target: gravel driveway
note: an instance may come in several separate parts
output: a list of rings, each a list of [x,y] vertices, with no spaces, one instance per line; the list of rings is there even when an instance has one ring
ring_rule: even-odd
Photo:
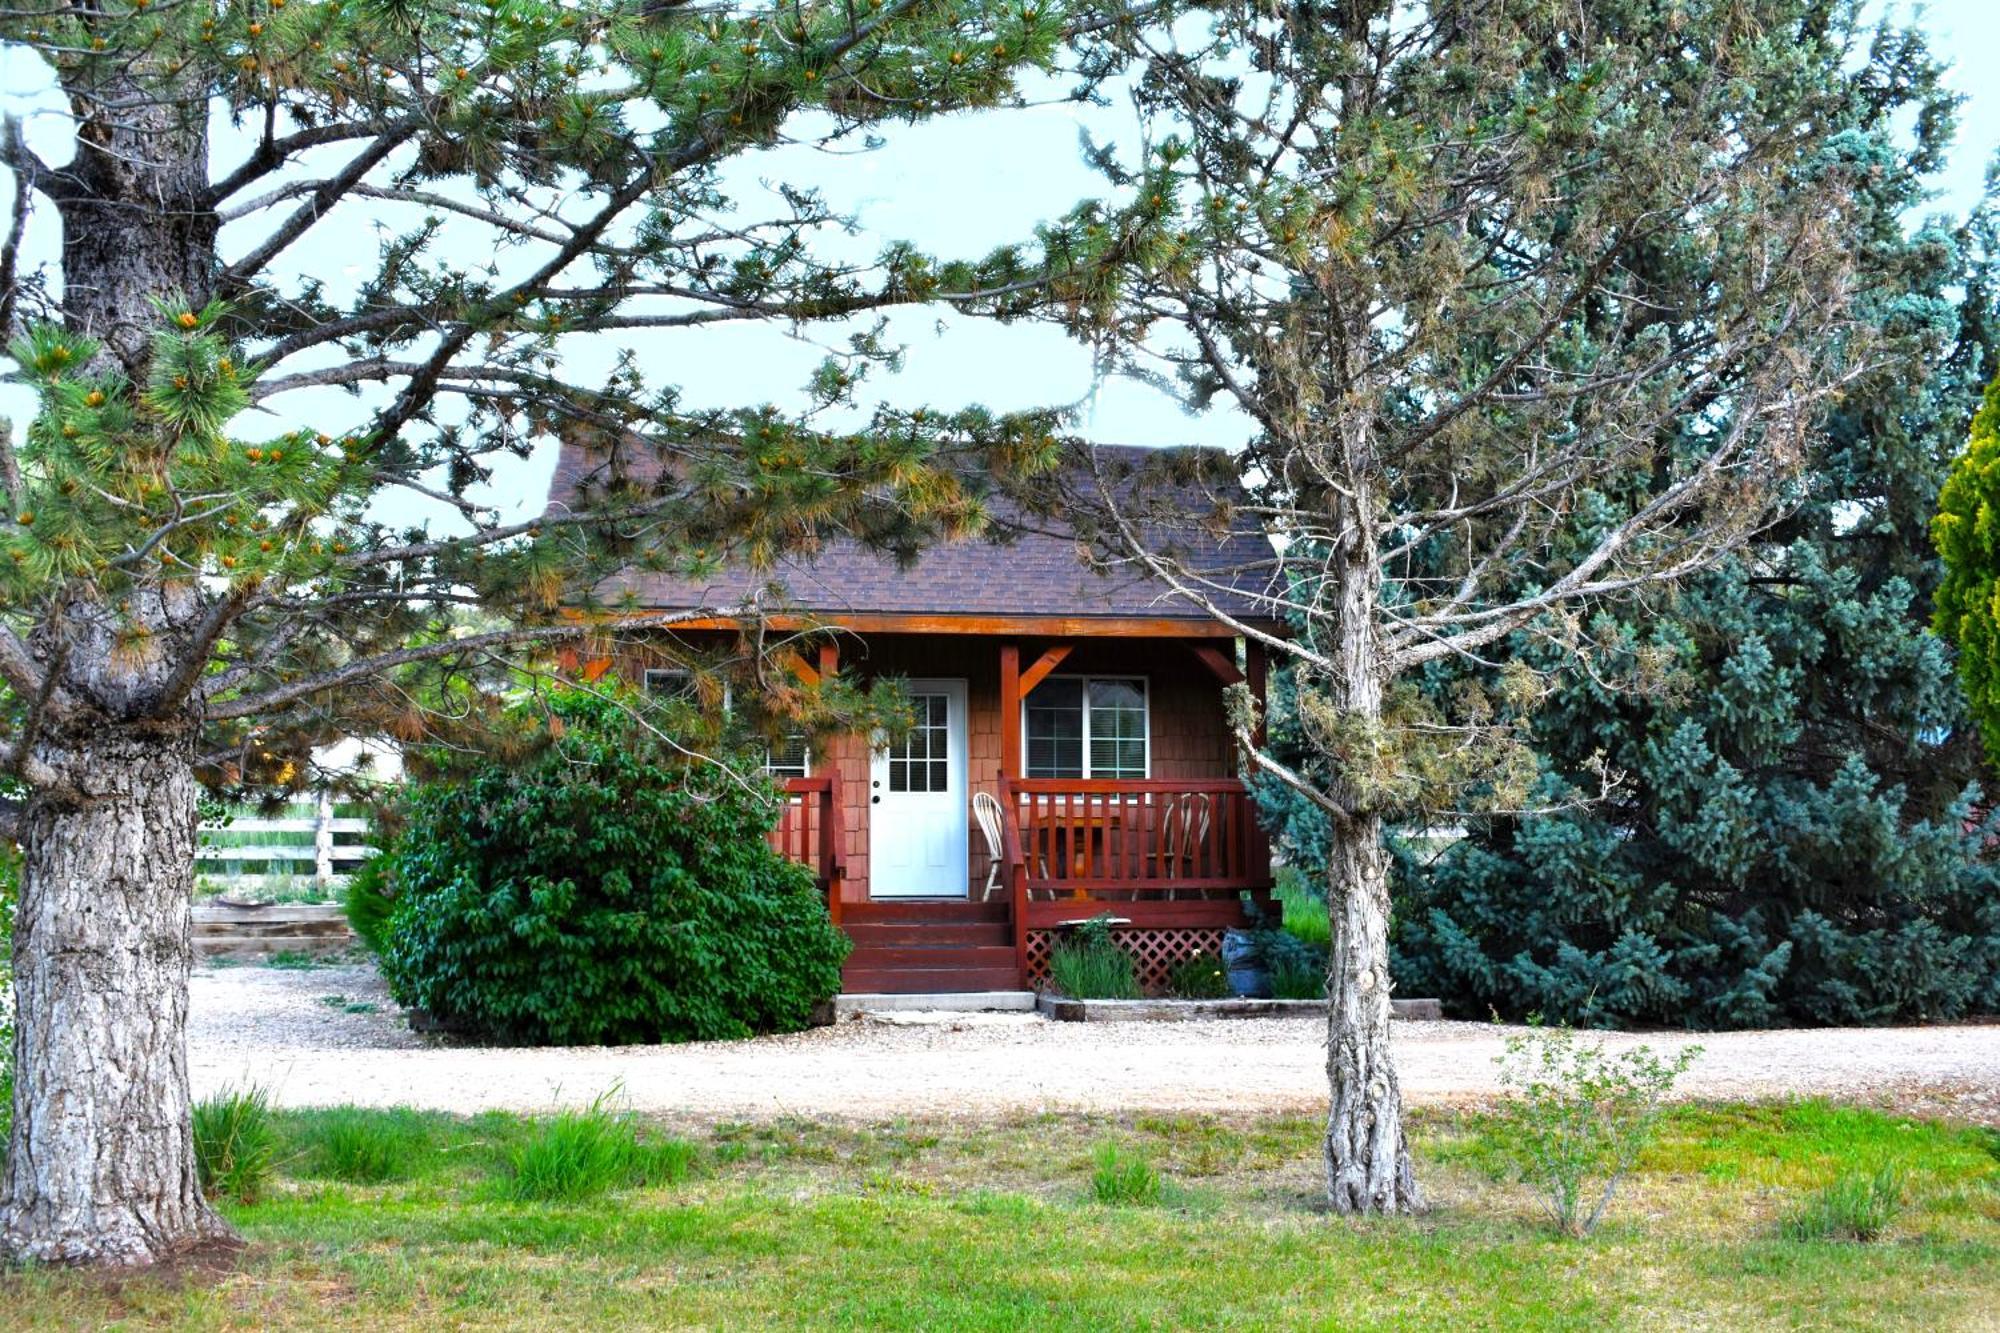
[[[876,1119],[905,1115],[988,1117],[1046,1110],[1308,1110],[1324,1105],[1322,1025],[1309,1018],[1122,1024],[1057,1024],[1023,1014],[931,1015],[849,1022],[800,1034],[739,1042],[624,1048],[464,1048],[438,1045],[407,1030],[370,966],[293,970],[241,966],[198,969],[192,984],[189,1064],[198,1097],[230,1084],[259,1083],[282,1105],[403,1104],[460,1112],[494,1109],[536,1110],[588,1101],[616,1084],[633,1109],[701,1119],[830,1116]],[[1662,1049],[1698,1040],[1706,1051],[1681,1086],[1687,1095],[1750,1098],[1798,1093],[1892,1100],[2000,1125],[2000,1024],[1920,1028],[1773,1031],[1645,1038]],[[1502,1033],[1490,1024],[1399,1021],[1394,1043],[1405,1096],[1416,1104],[1490,1095]]]

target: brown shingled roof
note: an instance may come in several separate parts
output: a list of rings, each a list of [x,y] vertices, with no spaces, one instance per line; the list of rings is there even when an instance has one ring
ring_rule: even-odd
[[[1058,519],[1029,516],[1020,501],[997,492],[988,499],[994,537],[932,545],[908,567],[847,537],[830,539],[815,557],[782,559],[765,571],[730,566],[697,581],[653,571],[625,570],[599,586],[607,601],[630,596],[648,610],[730,606],[776,586],[794,609],[822,616],[873,614],[1104,617],[1205,620],[1208,612],[1144,571],[1130,565],[1109,574],[1089,568],[1076,535]],[[1250,593],[1270,577],[1273,547],[1253,525],[1235,518],[1219,534],[1208,525],[1183,524],[1159,542],[1192,570],[1226,587],[1214,600],[1232,614],[1262,618]],[[1165,479],[1176,457],[1189,451],[1097,445],[1096,458],[1117,491],[1139,487],[1156,500],[1165,488],[1180,491],[1170,509],[1207,516],[1223,512],[1242,494],[1232,483],[1220,497],[1215,487]],[[549,512],[565,512],[603,464],[583,445],[566,442],[551,485]],[[1089,492],[1098,482],[1079,468],[1062,482]]]

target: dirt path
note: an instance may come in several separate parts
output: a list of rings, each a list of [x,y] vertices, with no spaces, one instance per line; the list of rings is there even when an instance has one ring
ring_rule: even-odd
[[[198,1096],[229,1084],[258,1083],[283,1105],[404,1104],[462,1112],[490,1109],[540,1110],[588,1101],[616,1084],[633,1109],[703,1119],[830,1115],[869,1119],[914,1115],[987,1117],[1045,1110],[1310,1110],[1324,1103],[1322,1028],[1312,1019],[1233,1020],[1175,1024],[1052,1024],[1032,1015],[948,1015],[899,1022],[867,1021],[756,1041],[657,1047],[474,1049],[432,1046],[405,1028],[371,968],[284,969],[237,967],[197,971],[192,990],[190,1063]],[[1750,1098],[1797,1093],[1896,1100],[2000,1124],[2000,1024],[1924,1028],[1777,1031],[1646,1038],[1661,1049],[1697,1040],[1706,1051],[1682,1085],[1688,1095]],[[1491,1094],[1502,1033],[1486,1023],[1397,1023],[1396,1054],[1406,1097],[1415,1104]]]

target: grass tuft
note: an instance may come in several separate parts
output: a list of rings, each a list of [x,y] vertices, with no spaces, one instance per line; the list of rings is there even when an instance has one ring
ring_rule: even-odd
[[[1307,944],[1322,950],[1330,948],[1331,936],[1329,908],[1323,893],[1315,893],[1295,871],[1289,871],[1281,880],[1276,893],[1282,904],[1282,929]]]
[[[1907,1197],[1901,1173],[1894,1165],[1885,1165],[1872,1175],[1848,1171],[1814,1193],[1784,1219],[1780,1229],[1785,1238],[1797,1241],[1844,1241],[1871,1242],[1882,1237],[1902,1211]]]
[[[543,1122],[525,1139],[506,1153],[508,1174],[501,1184],[502,1196],[520,1202],[576,1202],[620,1188],[677,1184],[691,1176],[699,1151],[689,1142],[674,1138],[641,1141],[633,1117],[609,1110],[606,1093],[582,1110],[566,1110]]]
[[[434,1150],[431,1123],[422,1113],[405,1108],[383,1111],[352,1107],[338,1107],[324,1112],[310,1113],[302,1125],[299,1139],[306,1171],[314,1177],[360,1184],[377,1184],[407,1180],[418,1174],[426,1156]]]
[[[1270,976],[1273,997],[1277,999],[1296,1000],[1317,1000],[1326,998],[1326,974],[1322,964],[1304,959],[1282,958],[1272,965]]]
[[[1145,1157],[1135,1151],[1120,1149],[1115,1143],[1104,1142],[1095,1150],[1092,1183],[1093,1195],[1099,1203],[1117,1206],[1157,1206],[1162,1200],[1163,1184],[1161,1176]]]
[[[1072,937],[1059,941],[1051,951],[1049,965],[1050,978],[1059,993],[1075,999],[1139,999],[1142,995],[1132,957],[1113,940],[1108,919],[1100,917],[1083,924]]]
[[[193,1137],[199,1182],[206,1196],[254,1203],[269,1182],[277,1164],[280,1139],[265,1090],[254,1086],[243,1089],[227,1089],[194,1105],[192,1112]]]

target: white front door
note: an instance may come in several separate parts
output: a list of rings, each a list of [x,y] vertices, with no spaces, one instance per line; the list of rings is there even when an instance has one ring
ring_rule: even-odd
[[[915,722],[903,741],[878,748],[872,759],[869,816],[869,891],[871,898],[967,896],[968,890],[967,681],[932,679],[907,682]]]

